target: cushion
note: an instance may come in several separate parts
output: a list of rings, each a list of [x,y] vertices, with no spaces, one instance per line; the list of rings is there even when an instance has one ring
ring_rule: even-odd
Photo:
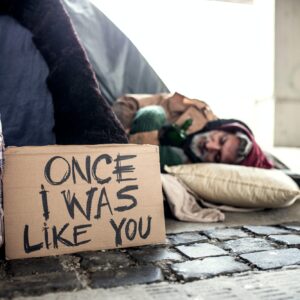
[[[300,192],[296,183],[287,175],[281,171],[273,169],[271,170],[249,167],[225,164],[203,163],[197,164],[190,164],[168,167],[164,167],[167,172],[174,175],[179,179],[192,191],[199,197],[210,202],[229,205],[237,207],[248,208],[272,208],[285,207],[290,205],[300,198]]]

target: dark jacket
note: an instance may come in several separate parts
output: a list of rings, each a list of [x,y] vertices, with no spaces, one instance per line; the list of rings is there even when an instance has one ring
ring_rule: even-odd
[[[54,129],[57,144],[90,144],[113,143],[127,143],[127,138],[122,126],[112,111],[110,106],[101,94],[94,72],[80,43],[72,26],[70,19],[59,0],[6,0],[0,2],[0,14],[5,14],[13,17],[33,34],[33,41],[36,47],[40,52],[48,65],[49,73],[47,80],[48,87],[52,96],[54,109],[54,118],[55,122]],[[30,106],[24,109],[31,109]]]

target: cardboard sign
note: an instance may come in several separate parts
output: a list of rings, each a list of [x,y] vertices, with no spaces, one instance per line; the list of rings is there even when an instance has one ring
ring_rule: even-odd
[[[6,255],[7,259],[35,257],[77,252],[81,251],[127,247],[165,242],[165,230],[159,160],[158,147],[147,145],[115,145],[22,147],[10,148],[5,151],[6,162],[4,174],[4,198]]]

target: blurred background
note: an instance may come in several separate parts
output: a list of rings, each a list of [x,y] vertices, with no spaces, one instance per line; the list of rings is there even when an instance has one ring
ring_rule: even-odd
[[[133,0],[91,0],[131,40],[171,91],[177,91],[189,97],[206,101],[218,116],[224,118],[236,118],[245,121],[253,130],[256,138],[263,148],[275,154],[294,170],[300,171],[300,120],[298,116],[300,111],[300,0],[153,0],[149,1]]]

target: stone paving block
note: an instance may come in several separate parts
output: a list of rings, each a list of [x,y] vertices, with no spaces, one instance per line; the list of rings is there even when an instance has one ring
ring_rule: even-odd
[[[130,250],[128,251],[131,256],[136,260],[141,263],[145,263],[163,261],[163,260],[178,261],[184,261],[184,257],[182,256],[178,253],[171,250],[167,248],[139,248],[141,249],[134,250]]]
[[[243,228],[252,232],[258,235],[265,235],[280,234],[289,233],[289,231],[282,228],[271,226],[243,226]]]
[[[233,240],[227,241],[223,243],[223,247],[230,250],[235,253],[239,254],[252,252],[268,250],[274,249],[274,247],[267,241],[261,238],[254,238],[250,237],[248,238],[244,238]]]
[[[60,262],[58,257],[44,257],[42,258],[31,258],[27,259],[17,260],[8,261],[7,266],[7,271],[10,275],[15,276],[25,276],[30,275],[47,273],[56,272],[62,272],[63,268]]]
[[[296,246],[300,245],[300,235],[290,234],[288,235],[270,235],[269,238],[274,241],[282,243],[286,245],[292,245]]]
[[[92,251],[94,252],[89,252],[79,253],[82,258],[81,265],[83,268],[92,272],[99,270],[105,270],[109,269],[113,267],[126,267],[134,263],[130,260],[125,253],[117,251]]]
[[[185,255],[190,258],[202,258],[206,257],[215,256],[227,255],[228,253],[222,249],[214,245],[206,243],[199,243],[191,245],[183,246],[185,245],[175,247],[177,249]]]
[[[296,224],[298,225],[294,224],[285,224],[281,225],[281,226],[287,229],[293,230],[296,231],[300,231],[300,225]]]
[[[5,258],[5,247],[3,246],[1,247],[0,248],[0,260],[4,260]]]
[[[239,256],[255,265],[259,268],[264,270],[271,269],[279,268],[285,266],[300,264],[300,250],[295,248],[291,248],[287,249],[281,249],[251,253],[241,255]]]
[[[122,269],[102,271],[98,271],[91,273],[90,280],[91,280],[90,284],[92,288],[111,287],[122,286],[126,285],[139,284],[149,283],[162,281],[164,278],[161,269],[157,267],[153,266],[139,266],[135,267],[130,267]]]
[[[75,255],[65,254],[66,255],[61,255],[60,254],[59,259],[64,271],[68,272],[78,270],[80,269],[80,262],[81,258],[79,256]]]
[[[1,260],[0,261],[0,279],[4,279],[6,276],[5,266],[5,262]]]
[[[201,235],[197,232],[184,232],[186,233],[181,233],[173,235],[168,235],[168,238],[173,245],[177,245],[190,243],[203,241],[207,241],[208,239],[206,236],[202,235]]]
[[[246,271],[250,269],[250,267],[243,263],[237,261],[233,258],[228,256],[223,256],[219,257],[212,257],[206,258],[202,260],[196,260],[179,263],[171,265],[172,270],[178,275],[182,277],[186,280],[190,279],[211,277],[217,275],[223,274],[227,274],[239,272]]]
[[[13,278],[12,280],[6,280],[0,281],[0,297],[6,297],[4,298],[19,296],[27,296],[40,295],[56,291],[68,291],[82,288],[81,284],[77,278],[74,272],[66,273],[54,273],[35,275],[20,277]]]
[[[239,238],[248,237],[248,234],[244,232],[240,229],[230,228],[224,228],[226,229],[221,229],[207,230],[203,232],[211,238],[214,238],[220,240],[228,240],[236,238]]]

